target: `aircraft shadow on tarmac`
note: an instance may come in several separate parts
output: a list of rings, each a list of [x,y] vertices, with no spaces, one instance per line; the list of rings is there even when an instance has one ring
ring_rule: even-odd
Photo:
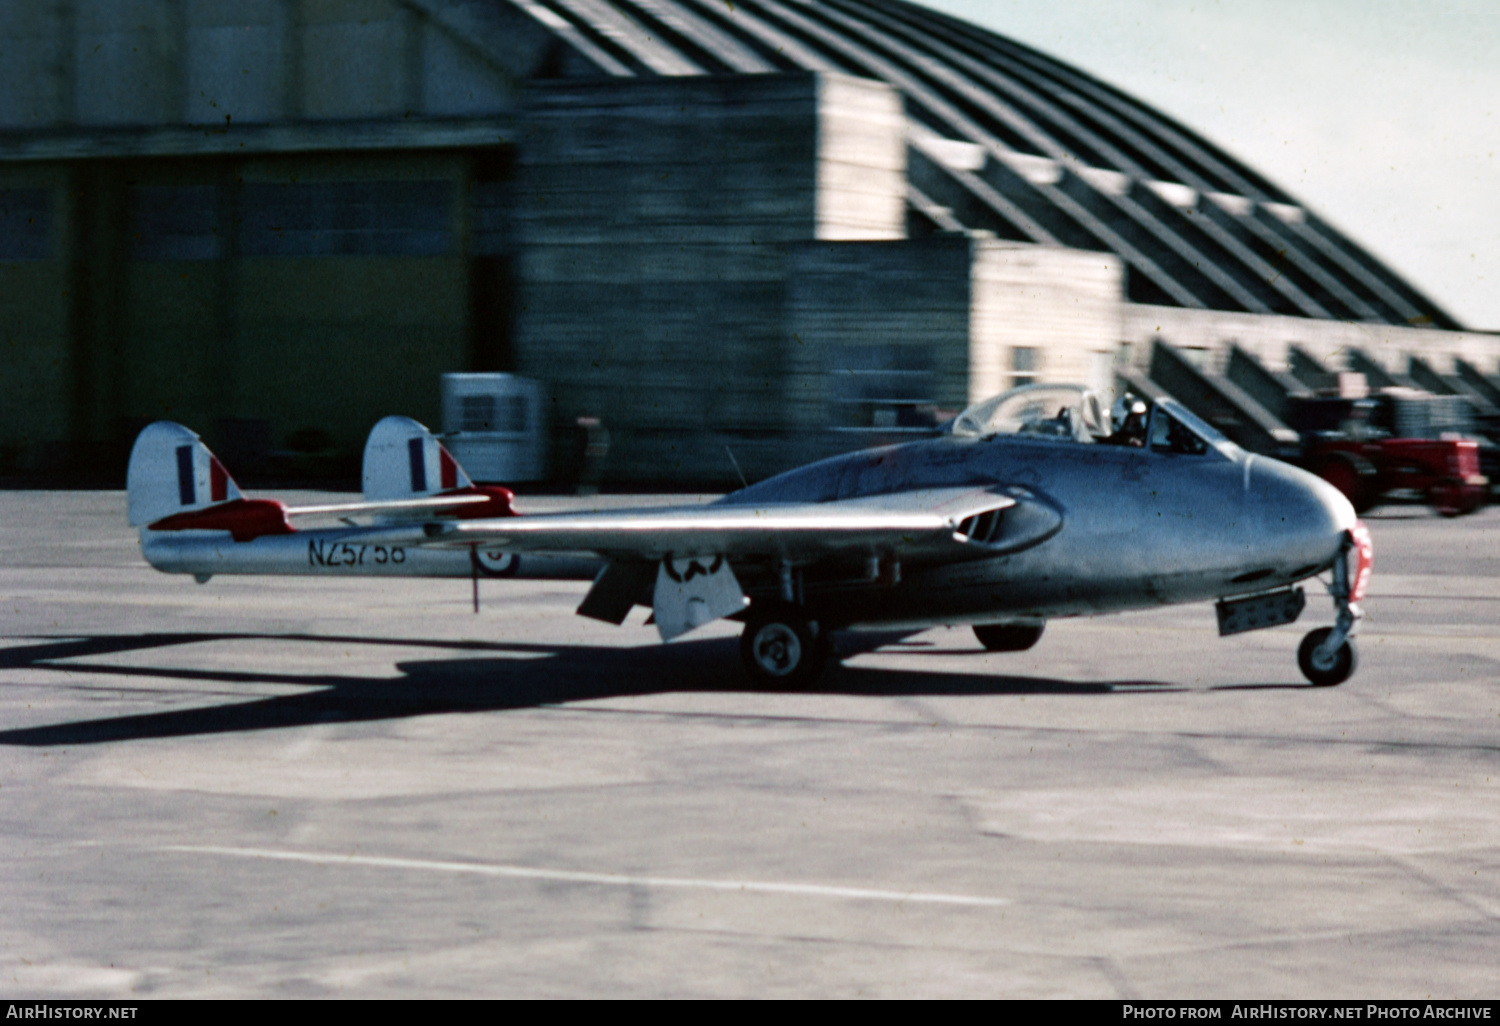
[[[257,696],[249,700],[0,731],[0,745],[43,747],[252,731],[326,723],[372,721],[442,713],[491,712],[667,692],[745,690],[751,687],[739,671],[735,638],[719,638],[633,648],[397,639],[293,634],[165,633],[58,639],[0,650],[0,670],[54,670],[76,675],[250,685],[294,685],[316,689],[289,695]],[[399,678],[110,664],[99,657],[206,642],[250,640],[420,647],[452,651],[452,658],[398,662]],[[1153,681],[1076,682],[1053,678],[924,671],[919,665],[897,670],[831,663],[814,693],[869,696],[1101,695],[1187,689]],[[886,633],[839,645],[845,659],[880,646],[915,656],[962,654]]]

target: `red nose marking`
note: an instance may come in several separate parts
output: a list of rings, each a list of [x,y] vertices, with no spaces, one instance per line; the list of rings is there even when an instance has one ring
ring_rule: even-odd
[[[1354,602],[1362,601],[1367,593],[1373,568],[1373,545],[1370,533],[1363,521],[1358,521],[1349,533],[1354,545],[1356,561],[1351,583],[1349,601]]]

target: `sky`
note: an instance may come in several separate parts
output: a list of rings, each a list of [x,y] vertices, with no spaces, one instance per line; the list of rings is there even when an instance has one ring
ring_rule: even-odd
[[[1077,67],[1166,113],[1250,166],[1377,256],[1470,329],[1500,330],[1500,0],[915,0],[1000,33]]]

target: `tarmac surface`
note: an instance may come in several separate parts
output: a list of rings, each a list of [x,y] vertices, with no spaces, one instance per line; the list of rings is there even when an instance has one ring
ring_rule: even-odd
[[[467,581],[216,578],[204,587],[145,567],[124,518],[124,494],[4,492],[0,507],[0,997],[943,996],[1154,998],[1495,998],[1500,983],[1500,509],[1449,522],[1410,506],[1370,515],[1377,562],[1353,680],[1333,690],[1306,686],[1294,663],[1302,634],[1332,621],[1332,604],[1315,586],[1298,625],[1218,639],[1211,604],[1053,624],[1028,653],[988,655],[964,629],[840,641],[846,658],[806,694],[751,689],[738,664],[735,624],[716,624],[663,648],[639,609],[622,629],[572,616],[585,583],[484,582],[482,614],[472,615]]]

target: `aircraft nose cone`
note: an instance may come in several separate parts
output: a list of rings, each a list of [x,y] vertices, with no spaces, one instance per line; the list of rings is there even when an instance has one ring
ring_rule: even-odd
[[[1248,477],[1250,501],[1259,507],[1259,521],[1266,533],[1264,540],[1269,550],[1279,553],[1288,564],[1295,563],[1299,566],[1325,565],[1339,554],[1346,535],[1357,524],[1357,515],[1348,499],[1333,485],[1308,472],[1263,456],[1252,463]]]

